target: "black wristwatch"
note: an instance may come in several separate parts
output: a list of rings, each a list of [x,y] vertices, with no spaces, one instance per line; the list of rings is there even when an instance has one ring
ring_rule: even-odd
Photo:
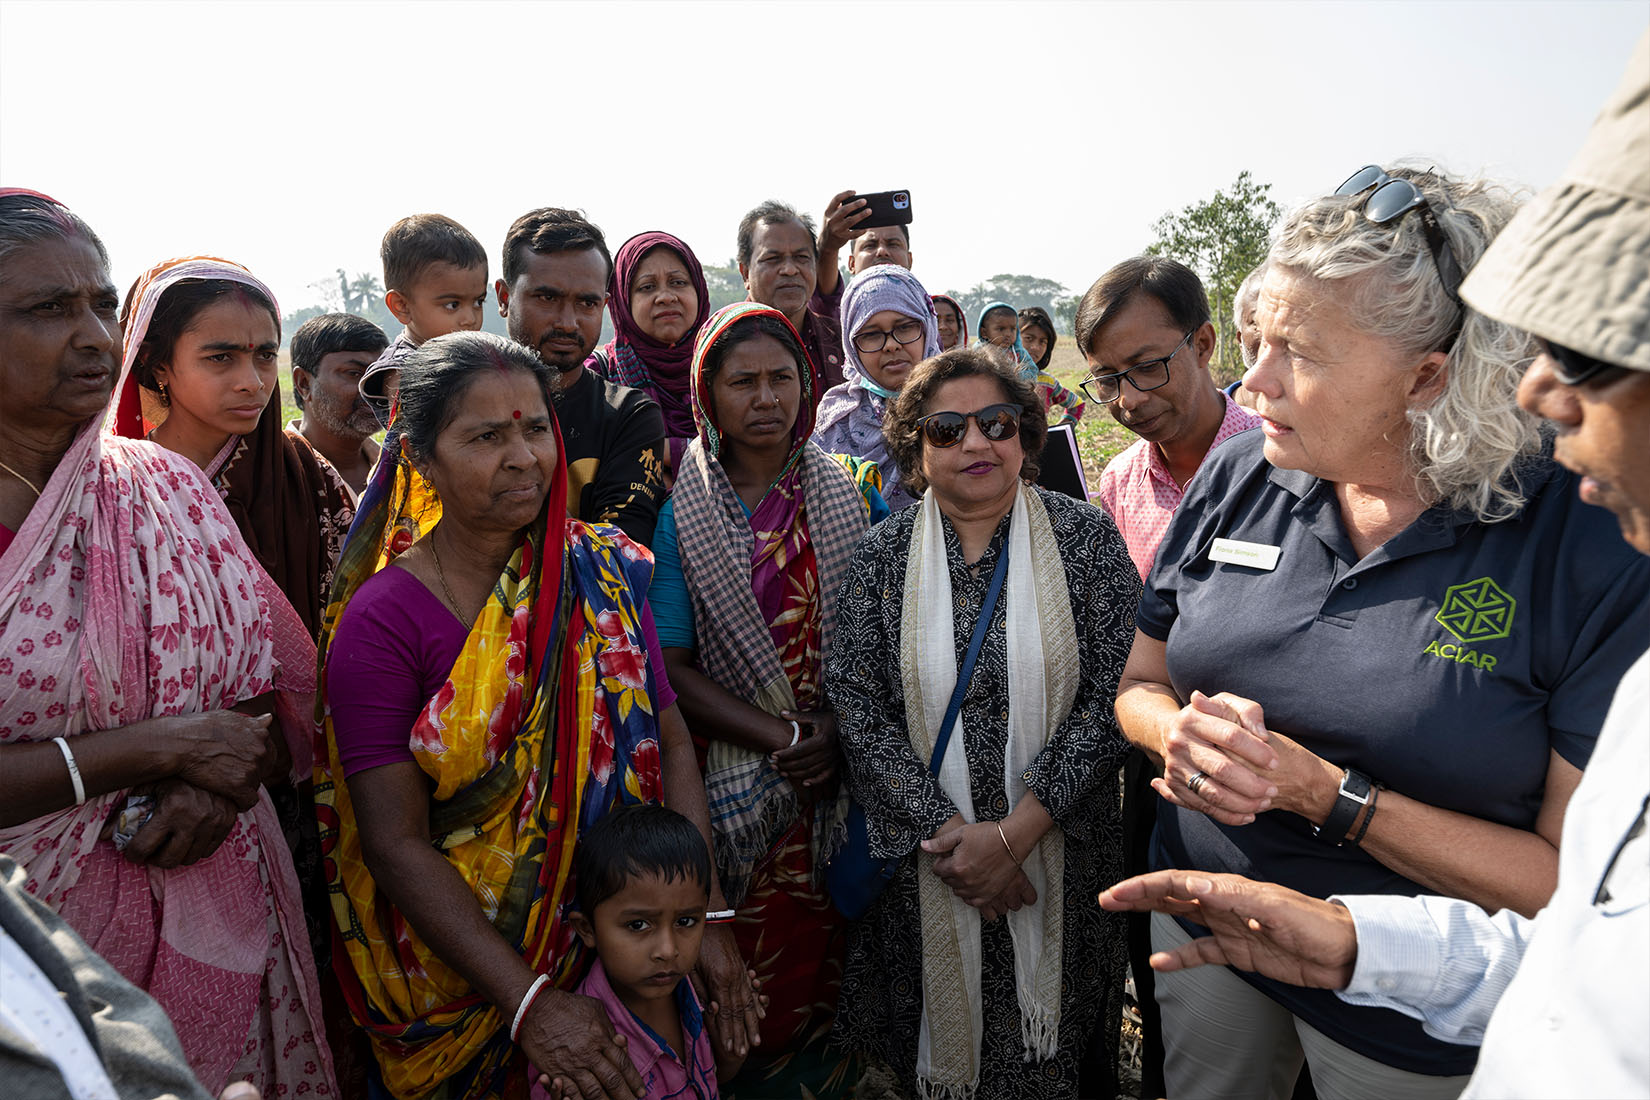
[[[1359,814],[1369,802],[1372,796],[1373,784],[1369,777],[1353,769],[1348,768],[1344,770],[1335,804],[1322,826],[1313,825],[1313,835],[1328,839],[1337,846],[1344,845]]]

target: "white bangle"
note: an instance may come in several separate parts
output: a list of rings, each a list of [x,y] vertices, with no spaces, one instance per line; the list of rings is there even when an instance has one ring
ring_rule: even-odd
[[[79,769],[72,750],[63,736],[52,738],[62,752],[72,784],[77,806],[85,805],[87,799],[85,789]]]
[[[524,995],[517,1010],[509,1032],[511,1041],[517,1042],[520,1029],[526,1015],[542,987],[550,981],[549,976],[541,973],[530,986]]]
[[[788,720],[793,732],[791,741],[786,747],[787,749],[797,745],[800,738],[800,727],[798,722],[794,720]]]

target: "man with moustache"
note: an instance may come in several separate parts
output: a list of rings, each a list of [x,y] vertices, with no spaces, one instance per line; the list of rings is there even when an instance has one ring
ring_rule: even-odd
[[[656,402],[640,391],[609,382],[585,366],[600,337],[613,262],[601,230],[576,211],[544,207],[520,216],[508,229],[503,252],[503,274],[494,289],[511,338],[529,348],[560,374],[553,398],[568,472],[569,512],[576,519],[614,524],[639,543],[650,545],[664,488],[664,420]]]
[[[344,313],[331,313],[310,319],[293,334],[290,345],[294,397],[302,417],[286,427],[287,433],[301,436],[336,469],[356,499],[361,494],[380,453],[380,446],[370,437],[380,429],[375,414],[357,389],[361,377],[390,343],[384,331],[366,318]]]
[[[1650,653],[1627,670],[1563,823],[1556,890],[1534,920],[1444,897],[1334,896],[1325,901],[1239,876],[1170,870],[1126,880],[1100,895],[1106,909],[1166,912],[1205,924],[1211,933],[1151,959],[1164,972],[1223,963],[1301,986],[1334,989],[1349,1003],[1389,1008],[1419,1020],[1430,1034],[1447,1041],[1482,1045],[1466,1097],[1650,1096],[1650,841],[1645,822],[1650,803]],[[1461,287],[1461,296],[1481,313],[1536,335],[1540,352],[1522,379],[1517,400],[1554,427],[1556,460],[1578,473],[1581,499],[1613,510],[1630,545],[1650,555],[1650,467],[1644,452],[1650,433],[1650,280],[1644,243],[1650,239],[1650,34],[1640,39],[1626,77],[1563,178],[1514,216]]]
[[[1189,482],[1214,444],[1261,422],[1258,416],[1218,390],[1208,368],[1217,343],[1206,294],[1195,272],[1167,257],[1141,256],[1124,261],[1103,274],[1084,295],[1075,314],[1075,337],[1092,374],[1081,386],[1089,399],[1104,405],[1114,419],[1142,438],[1114,457],[1102,473],[1097,501],[1114,518],[1142,580],[1150,572],[1160,543]],[[1129,916],[1128,943],[1142,1025],[1143,1090],[1157,1096],[1164,1092],[1162,1035],[1152,973],[1145,961],[1150,953],[1150,923],[1144,915]],[[1156,819],[1157,796],[1149,782],[1161,772],[1141,750],[1133,749],[1125,763],[1123,788],[1124,872],[1132,875],[1148,868],[1148,847]]]
[[[817,374],[816,392],[821,394],[843,381],[844,353],[839,309],[844,285],[836,265],[841,248],[860,233],[853,227],[871,214],[865,203],[848,190],[834,196],[826,211],[825,227],[816,240],[812,218],[783,203],[770,200],[755,207],[741,219],[736,238],[736,264],[747,291],[748,300],[773,307],[783,313],[797,331]]]
[[[1184,495],[1186,485],[1216,442],[1260,423],[1259,416],[1226,397],[1213,383],[1208,367],[1217,344],[1205,292],[1195,272],[1167,257],[1141,256],[1120,263],[1098,279],[1083,296],[1075,315],[1076,339],[1092,374],[1081,386],[1090,399],[1105,405],[1114,419],[1142,438],[1112,459],[1100,477],[1099,503],[1115,519],[1142,579],[1149,573],[1168,522]]]

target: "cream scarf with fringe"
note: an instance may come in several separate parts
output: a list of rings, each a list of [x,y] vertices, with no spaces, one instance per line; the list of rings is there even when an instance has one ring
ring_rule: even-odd
[[[1011,809],[1028,790],[1020,777],[1070,711],[1078,685],[1077,643],[1063,564],[1045,508],[1036,493],[1021,484],[1012,512],[1006,550],[1010,557],[1001,600],[1005,600],[1010,711],[1002,779]],[[935,856],[917,851],[922,941],[923,1004],[916,1070],[923,1100],[971,1100],[979,1084],[983,1023],[980,912],[956,897],[933,872]],[[940,512],[931,488],[923,498],[911,540],[903,595],[900,657],[910,740],[919,758],[928,761],[960,669],[955,645],[953,597]],[[1039,900],[1008,915],[1024,1050],[1027,1061],[1051,1058],[1057,1047],[1063,962],[1063,833],[1055,826],[1024,859],[1023,868]],[[969,823],[975,823],[966,750],[967,735],[960,715],[940,768],[939,785]]]

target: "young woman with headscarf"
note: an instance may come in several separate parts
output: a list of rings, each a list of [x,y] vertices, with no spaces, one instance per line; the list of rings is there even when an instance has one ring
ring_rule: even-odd
[[[1033,384],[1043,401],[1050,426],[1081,419],[1085,406],[1081,395],[1068,389],[1044,369],[1026,348],[1021,340],[1019,318],[1013,306],[1000,301],[990,303],[983,307],[978,318],[978,338],[974,346],[995,350],[997,354],[1008,356],[1006,362],[1015,369],[1022,379]]]
[[[849,557],[870,524],[886,516],[874,464],[829,456],[811,440],[815,407],[810,361],[796,332],[780,311],[749,301],[718,310],[701,333],[694,354],[694,390],[698,437],[686,451],[673,495],[661,510],[653,549],[657,565],[650,595],[671,680],[695,734],[709,741],[705,771],[721,886],[738,913],[734,932],[770,1000],[759,1046],[724,1093],[745,1096],[845,1096],[855,1085],[855,1065],[827,1048],[841,974],[844,923],[822,888],[824,855],[847,810],[837,774],[836,720],[823,695],[823,670],[834,630],[836,595]]]
[[[940,352],[935,307],[921,284],[906,268],[886,263],[863,271],[848,285],[840,305],[845,357],[845,382],[827,391],[820,403],[815,442],[828,453],[844,453],[876,463],[882,478],[882,493],[890,508],[897,510],[917,500],[901,489],[899,469],[882,436],[882,420],[888,402],[894,398],[913,366]]]
[[[117,393],[113,426],[117,435],[151,440],[192,460],[213,484],[247,545],[290,603],[311,640],[318,634],[337,556],[354,515],[351,492],[333,468],[303,439],[284,432],[276,367],[280,341],[280,312],[272,291],[241,265],[212,256],[167,260],[145,273],[130,289],[124,307],[124,373]],[[327,910],[309,777],[312,765],[307,742],[294,770],[297,782],[271,782],[269,790],[302,885],[312,948],[324,967],[330,953]]]
[[[935,308],[939,330],[941,351],[968,346],[969,331],[964,310],[956,299],[946,294],[938,294],[930,296]]]
[[[691,404],[690,374],[695,338],[710,314],[709,293],[702,266],[685,242],[663,231],[646,231],[630,238],[616,253],[609,289],[609,309],[616,337],[596,356],[595,366],[612,382],[644,391],[659,404],[666,426],[666,486],[672,482],[685,448],[696,435]]]

